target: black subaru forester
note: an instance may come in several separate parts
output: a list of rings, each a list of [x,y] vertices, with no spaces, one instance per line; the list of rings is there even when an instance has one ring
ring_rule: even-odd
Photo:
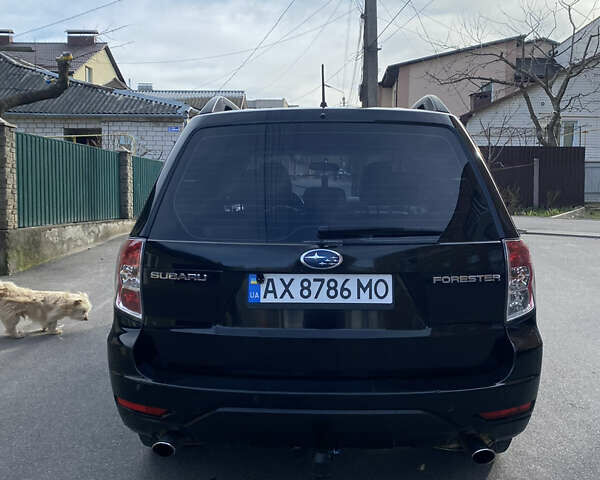
[[[221,442],[318,448],[424,446],[464,449],[479,463],[488,463],[527,427],[536,399],[541,370],[542,342],[536,324],[534,275],[529,252],[515,228],[480,153],[459,121],[451,114],[411,109],[280,109],[215,113],[193,117],[175,146],[140,217],[119,255],[113,326],[108,339],[109,368],[116,405],[123,421],[160,455],[171,455],[177,446]]]

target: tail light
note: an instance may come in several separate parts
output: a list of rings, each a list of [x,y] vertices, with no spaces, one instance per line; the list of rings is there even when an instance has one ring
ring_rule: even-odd
[[[142,315],[142,310],[140,289],[141,281],[141,262],[144,240],[138,239],[128,239],[124,244],[121,249],[117,266],[116,279],[116,307],[124,312],[141,319]]]
[[[534,273],[529,250],[525,243],[521,240],[509,240],[505,242],[508,268],[507,310],[506,315],[507,321],[511,321],[533,310],[535,306],[535,284]]]

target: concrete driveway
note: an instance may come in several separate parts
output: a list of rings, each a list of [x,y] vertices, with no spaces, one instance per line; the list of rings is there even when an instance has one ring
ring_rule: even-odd
[[[17,341],[0,336],[0,480],[119,480],[304,479],[309,478],[310,466],[307,453],[303,451],[216,447],[183,450],[175,457],[164,459],[155,456],[139,442],[137,436],[123,426],[117,414],[108,380],[105,342],[111,321],[113,274],[116,255],[120,241],[115,240],[98,247],[11,277],[16,283],[33,288],[83,290],[89,293],[94,306],[89,323],[78,323],[66,320],[63,336],[33,336]],[[464,455],[425,450],[400,449],[387,451],[343,451],[334,462],[334,479],[455,479],[459,480],[560,479],[600,479],[600,347],[600,302],[598,274],[600,270],[600,239],[535,236],[524,237],[532,248],[537,274],[539,321],[545,344],[543,377],[537,407],[529,427],[492,466],[475,466]]]

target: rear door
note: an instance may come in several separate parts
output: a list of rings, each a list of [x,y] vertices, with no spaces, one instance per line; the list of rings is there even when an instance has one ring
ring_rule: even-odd
[[[508,373],[512,352],[504,330],[506,288],[504,252],[491,204],[479,171],[452,129],[437,125],[306,123],[254,125],[205,129],[195,134],[185,149],[165,193],[144,251],[143,282],[144,329],[138,358],[158,369],[208,375],[321,378],[395,378],[423,384],[433,381],[488,382],[498,380]]]

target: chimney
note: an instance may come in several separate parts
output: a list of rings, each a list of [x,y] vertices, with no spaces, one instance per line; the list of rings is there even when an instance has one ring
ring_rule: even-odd
[[[138,83],[138,91],[144,91],[146,92],[153,91],[153,84],[151,83]]]
[[[97,30],[67,30],[67,45],[75,47],[86,46],[90,46],[96,44],[96,36],[99,34]]]
[[[11,29],[0,29],[0,45],[7,45],[12,43],[13,41],[13,37],[14,31]]]

